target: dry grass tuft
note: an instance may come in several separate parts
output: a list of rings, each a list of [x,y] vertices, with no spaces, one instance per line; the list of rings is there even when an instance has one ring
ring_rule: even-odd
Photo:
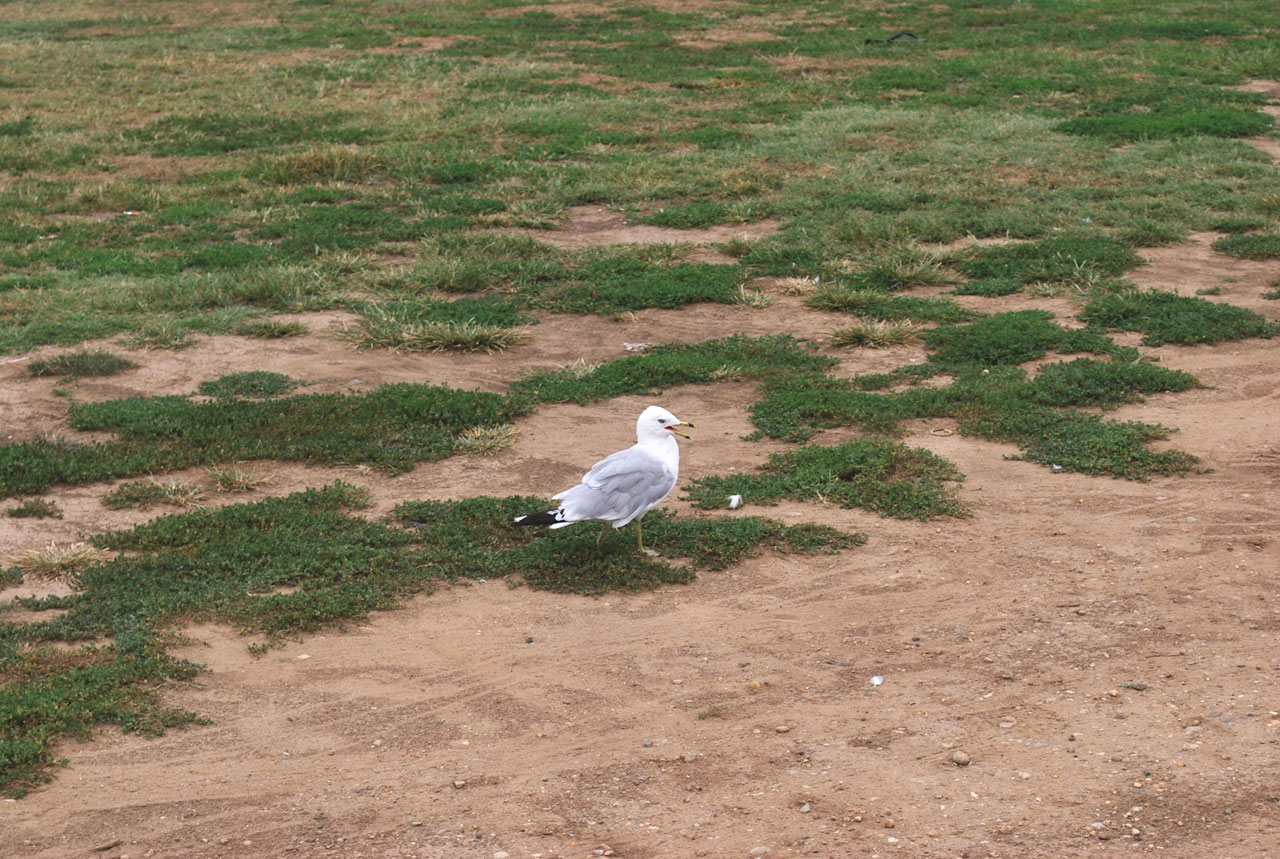
[[[881,348],[912,343],[918,340],[923,329],[922,325],[906,320],[898,321],[879,321],[863,322],[834,330],[828,336],[828,344],[837,347],[850,347],[865,346],[875,348]]]
[[[519,430],[510,424],[494,427],[474,427],[461,432],[455,442],[455,448],[459,453],[466,454],[492,455],[511,446],[519,436]]]
[[[818,284],[814,279],[803,277],[787,277],[780,280],[775,288],[780,294],[791,296],[809,296],[817,289]]]
[[[223,466],[211,467],[205,470],[217,491],[226,493],[251,491],[269,483],[271,479],[266,476],[256,467],[237,464]]]
[[[358,348],[380,348],[411,352],[480,351],[491,353],[527,343],[530,338],[528,333],[522,330],[470,321],[458,322],[408,322],[378,307],[367,311],[360,327],[342,332],[341,336],[355,343]]]
[[[111,557],[111,553],[83,542],[60,546],[52,541],[49,546],[24,552],[16,560],[16,566],[24,575],[34,580],[73,583],[78,575],[89,567],[102,563]]]
[[[772,304],[773,298],[762,291],[747,289],[744,285],[737,289],[732,298],[732,304],[739,305],[759,309],[766,308]]]

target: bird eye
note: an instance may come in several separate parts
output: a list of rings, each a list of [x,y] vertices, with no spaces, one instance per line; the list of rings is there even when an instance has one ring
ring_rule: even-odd
[[[663,424],[667,423],[666,422],[665,419],[658,419],[658,423]]]

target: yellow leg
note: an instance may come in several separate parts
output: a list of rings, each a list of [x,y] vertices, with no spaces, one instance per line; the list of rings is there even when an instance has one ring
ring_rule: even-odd
[[[645,554],[645,549],[643,545],[642,539],[641,524],[640,520],[636,520],[637,532],[637,544],[640,552]]]
[[[602,530],[597,540],[597,545],[602,547],[604,539],[605,539],[611,529],[611,524],[606,522],[603,526]]]

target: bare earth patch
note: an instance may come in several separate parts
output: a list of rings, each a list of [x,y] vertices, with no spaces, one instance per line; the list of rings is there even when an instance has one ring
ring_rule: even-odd
[[[1152,849],[1167,857],[1268,856],[1276,849],[1275,775],[1280,762],[1280,601],[1277,597],[1280,461],[1275,434],[1280,372],[1276,341],[1252,340],[1211,347],[1150,349],[1166,367],[1192,370],[1207,387],[1123,407],[1115,416],[1178,427],[1172,443],[1201,457],[1208,473],[1137,483],[1063,473],[1009,458],[1015,447],[960,436],[952,419],[911,421],[902,440],[951,459],[968,476],[959,490],[973,517],[924,523],[884,520],[863,511],[789,502],[733,512],[867,531],[870,543],[836,556],[764,555],[682,587],[590,598],[536,592],[497,581],[448,588],[341,630],[307,636],[255,659],[232,630],[197,625],[180,655],[209,666],[192,684],[163,689],[164,702],[209,716],[211,723],[150,738],[109,731],[59,749],[71,762],[47,785],[3,809],[4,844],[16,857],[156,856],[523,857],[739,857],[766,846],[770,856],[1077,857]],[[734,331],[820,337],[844,317],[804,310],[798,297],[781,295],[765,310],[707,305],[642,313],[619,323],[593,317],[544,316],[527,347],[497,356],[403,355],[349,351],[324,328],[340,316],[305,316],[312,334],[283,341],[212,337],[181,353],[148,352],[131,374],[72,383],[78,399],[191,391],[199,381],[237,370],[269,369],[317,383],[304,391],[356,389],[407,379],[500,390],[523,369],[621,356],[625,342],[696,341]],[[211,497],[214,504],[284,493],[339,477],[372,488],[375,517],[403,499],[559,491],[598,458],[628,443],[635,414],[655,399],[630,395],[587,407],[545,406],[519,424],[519,440],[493,457],[455,457],[390,479],[369,470],[264,463],[272,482],[254,493]],[[785,444],[744,441],[754,383],[674,388],[657,401],[700,426],[682,453],[683,479],[754,468]],[[1186,294],[1236,275],[1226,299],[1265,311],[1244,286],[1277,271],[1213,253],[1207,234],[1180,248],[1151,249],[1135,280]],[[64,520],[0,519],[3,553],[142,521],[153,514],[103,509],[95,486],[52,490]],[[0,365],[0,421],[15,437],[58,428],[67,404],[19,364]],[[628,226],[613,214],[585,208],[554,234],[581,243],[689,241],[688,232]],[[880,371],[923,357],[918,348],[842,352],[842,373]],[[699,515],[673,497],[679,515]]]

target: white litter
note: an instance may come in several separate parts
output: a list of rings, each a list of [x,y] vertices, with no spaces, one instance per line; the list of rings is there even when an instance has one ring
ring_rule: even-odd
[[[729,496],[729,505],[730,509],[736,509],[742,504],[742,496],[739,494],[734,494]]]

